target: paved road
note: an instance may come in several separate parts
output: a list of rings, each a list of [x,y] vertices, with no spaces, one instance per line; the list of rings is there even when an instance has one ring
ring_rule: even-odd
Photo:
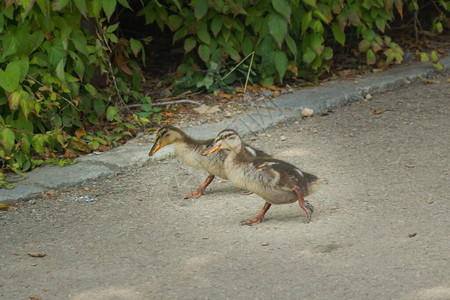
[[[333,113],[283,125],[259,135],[252,144],[319,176],[327,179],[329,184],[307,199],[316,207],[311,223],[306,224],[303,211],[295,204],[272,206],[264,223],[253,226],[240,226],[239,221],[253,216],[262,208],[263,202],[257,195],[244,195],[225,181],[214,180],[206,195],[196,200],[184,200],[180,197],[205,179],[204,173],[185,167],[175,158],[158,162],[151,162],[143,167],[100,182],[94,182],[21,205],[0,214],[0,299],[26,299],[31,296],[39,296],[43,299],[297,299],[450,299],[450,187],[449,183],[450,115],[450,83],[446,82],[447,77],[441,77],[431,84],[421,84],[375,96],[370,100],[335,109]],[[28,254],[45,254],[45,257],[32,257]]]

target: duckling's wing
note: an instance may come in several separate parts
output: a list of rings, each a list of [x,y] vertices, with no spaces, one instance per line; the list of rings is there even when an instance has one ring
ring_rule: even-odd
[[[295,166],[283,161],[275,159],[268,160],[255,160],[254,164],[256,169],[263,173],[265,177],[271,178],[268,181],[272,182],[272,184],[276,184],[279,188],[290,190],[294,189],[296,186],[300,187],[302,191],[306,194],[309,185],[318,179],[315,175],[305,172],[303,172]]]
[[[285,180],[285,175],[278,170],[280,169],[276,168],[278,162],[274,160],[263,160],[258,159],[253,162],[253,167],[257,174],[258,179],[263,185],[275,187],[282,188],[282,184]]]
[[[245,149],[248,154],[252,157],[257,158],[271,158],[272,156],[268,154],[261,150],[249,145],[245,144]]]

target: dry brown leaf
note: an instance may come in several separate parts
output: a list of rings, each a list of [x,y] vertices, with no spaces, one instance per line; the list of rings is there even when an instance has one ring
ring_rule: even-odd
[[[121,53],[121,51],[117,51],[114,60],[116,65],[120,70],[129,75],[133,75],[132,71],[129,68],[127,64],[127,62]]]
[[[272,91],[281,91],[282,89],[276,86],[269,86],[268,89]]]
[[[64,155],[65,158],[74,159],[76,158],[76,156],[73,152],[72,150],[68,149],[66,149]]]
[[[78,128],[76,131],[75,129],[75,134],[77,138],[80,138],[86,135],[86,131],[85,131],[84,127],[82,127]]]
[[[32,252],[27,254],[32,257],[36,257],[41,258],[46,256],[47,255],[43,252]]]
[[[233,96],[232,95],[224,93],[219,93],[218,96],[224,98],[229,99]]]
[[[48,190],[45,194],[45,196],[49,198],[55,200],[53,199],[57,199],[58,195],[58,193],[54,190]]]
[[[69,148],[76,151],[81,151],[86,153],[90,153],[91,151],[90,147],[85,142],[78,140],[71,139],[69,142]]]
[[[373,112],[373,114],[377,115],[382,113],[382,111],[378,109],[374,109]]]
[[[8,204],[4,202],[0,202],[0,210],[5,211],[10,209],[8,208],[12,207]]]
[[[30,297],[29,295],[29,299],[37,300],[41,300],[42,298],[39,296],[35,295],[31,295]]]

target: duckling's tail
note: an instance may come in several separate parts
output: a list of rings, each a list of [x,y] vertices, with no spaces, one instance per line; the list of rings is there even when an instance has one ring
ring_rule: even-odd
[[[313,193],[319,188],[323,186],[328,184],[328,182],[327,180],[322,178],[317,178],[317,176],[314,180],[310,181],[308,185],[307,186],[307,193],[308,195]]]

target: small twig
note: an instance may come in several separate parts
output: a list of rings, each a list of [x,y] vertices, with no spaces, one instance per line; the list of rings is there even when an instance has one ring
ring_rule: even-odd
[[[186,103],[198,105],[200,105],[202,104],[198,102],[193,100],[189,100],[185,99],[187,100],[180,100],[163,102],[153,103],[150,105],[155,106],[160,106],[176,104],[182,103]],[[128,108],[140,107],[141,104],[130,104],[132,105],[127,105]]]
[[[245,94],[248,83],[251,70],[254,57],[254,51],[252,51],[251,54],[252,54],[250,62],[249,69],[247,74],[246,81],[244,87],[244,92],[243,90],[244,94]]]
[[[128,108],[123,99],[119,90],[117,82],[109,55],[106,55],[106,61],[108,65],[109,69],[109,72],[112,78],[117,95],[123,106],[128,109]],[[105,36],[102,28],[97,24],[98,32],[102,34],[99,36],[101,43],[102,41],[103,46],[108,48],[108,49],[112,54],[112,49],[110,48]]]
[[[222,78],[222,80],[225,80],[230,74],[234,72],[234,70],[238,68],[246,59],[254,54],[254,51],[249,54],[234,67],[225,75]]]
[[[53,92],[57,95],[62,99],[66,101],[69,104],[73,106],[76,110],[80,111],[75,104],[73,104],[71,100],[67,98],[56,92]],[[45,85],[41,82],[34,78],[30,75],[27,75],[27,77],[39,84],[39,85],[43,87],[48,87]]]

